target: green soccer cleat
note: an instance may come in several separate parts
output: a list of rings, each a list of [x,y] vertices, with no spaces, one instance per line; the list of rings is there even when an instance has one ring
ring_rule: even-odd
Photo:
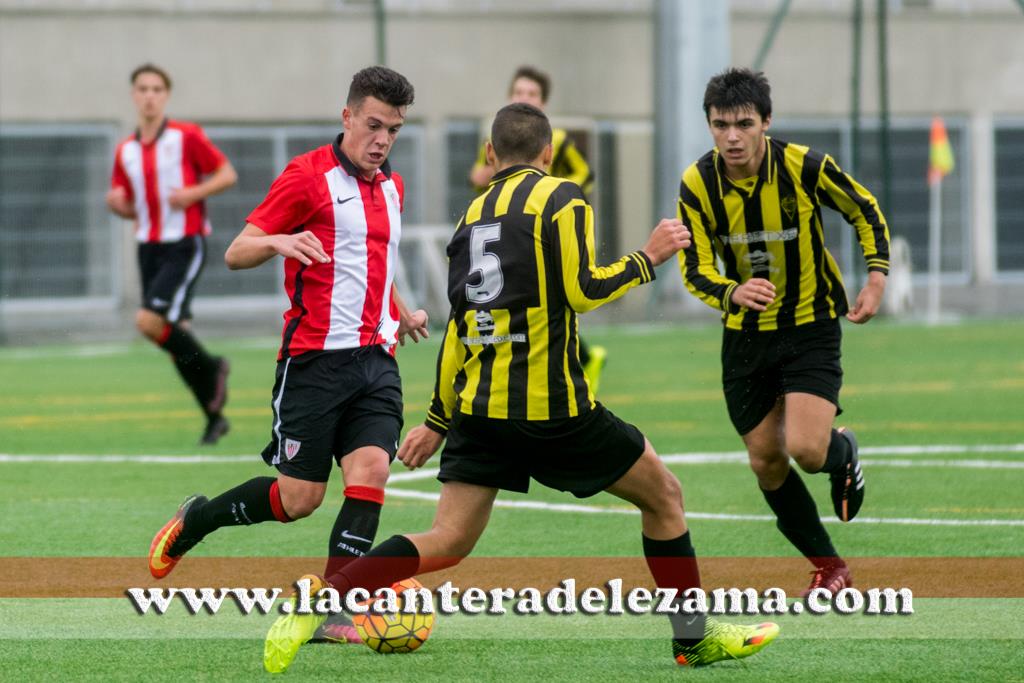
[[[364,644],[357,631],[351,619],[345,613],[329,615],[327,619],[317,630],[309,642],[314,643],[345,644]]]
[[[264,667],[268,673],[282,673],[289,667],[297,654],[300,647],[311,639],[326,619],[328,615],[313,614],[295,614],[297,598],[291,597],[292,612],[279,617],[270,628],[266,638],[264,650]],[[310,595],[315,596],[328,585],[324,579],[315,575],[305,575],[299,580],[306,579],[311,580]]]
[[[755,625],[740,625],[716,621],[709,617],[705,626],[705,638],[695,645],[685,646],[678,640],[673,640],[673,655],[680,666],[698,667],[729,659],[741,659],[755,654],[772,642],[779,633],[779,626],[771,621]]]
[[[589,352],[589,358],[587,362],[583,367],[584,372],[589,382],[592,392],[596,396],[599,389],[602,372],[607,360],[607,350],[601,346],[591,346]]]

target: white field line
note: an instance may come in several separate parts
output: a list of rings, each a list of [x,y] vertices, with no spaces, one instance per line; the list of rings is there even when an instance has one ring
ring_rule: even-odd
[[[36,462],[59,463],[145,463],[168,464],[223,463],[250,462],[259,459],[259,455],[255,454],[247,455],[226,455],[218,456],[196,455],[86,455],[68,454],[46,455],[26,455],[0,454],[0,463],[25,463]]]
[[[636,515],[640,512],[635,508],[600,506],[577,504],[550,503],[539,501],[512,501],[497,499],[494,507],[537,510],[553,512],[564,512],[598,514],[615,514]],[[1006,520],[990,519],[968,520],[946,519],[888,518],[869,518],[858,517],[852,524],[909,525],[932,526],[1024,526],[1024,520]],[[707,513],[686,511],[686,517],[692,519],[735,521],[755,521],[774,522],[776,517],[766,515]],[[390,487],[386,489],[387,495],[399,498],[436,501],[440,498],[439,493],[400,489]],[[837,520],[822,519],[824,523],[842,523]]]
[[[47,455],[24,455],[0,454],[0,463],[54,462],[59,463],[120,463],[124,462],[169,464],[253,462],[258,456],[254,455],[85,455],[69,454]],[[1011,453],[1024,452],[1024,444],[957,446],[952,445],[876,447],[861,449],[863,455],[897,454],[906,455],[988,453]],[[866,458],[864,464],[903,467],[957,467],[987,469],[1006,468],[1023,469],[1024,461],[1014,460],[931,460]],[[975,520],[859,517],[853,523],[870,524],[970,527],[974,526],[1024,526],[1024,520],[979,519]],[[634,508],[599,506],[569,503],[550,503],[539,501],[517,501],[495,500],[495,507],[593,514],[639,514]],[[661,457],[667,464],[746,463],[746,452],[673,453]],[[774,521],[774,516],[687,512],[688,518],[730,521]],[[439,472],[436,467],[409,472],[397,472],[390,476],[389,483],[394,484],[433,478]],[[386,492],[394,497],[432,501],[439,500],[439,493],[403,489],[390,486]],[[825,523],[839,523],[825,518]]]
[[[1024,443],[1011,444],[955,445],[913,445],[866,447],[858,450],[866,465],[948,467],[1010,469],[1024,468],[1024,460],[929,460],[913,461],[905,459],[885,459],[873,457],[883,455],[916,456],[920,455],[993,454],[1007,454],[1024,453]],[[59,463],[110,463],[131,462],[165,464],[217,463],[246,462],[260,459],[258,453],[231,455],[176,455],[122,454],[100,455],[66,454],[10,454],[0,453],[0,463],[54,462]],[[746,451],[725,451],[721,452],[694,452],[662,455],[662,460],[668,464],[696,464],[745,463],[747,459]],[[437,472],[436,468],[411,472],[401,472],[390,475],[390,482],[409,481],[433,477]]]

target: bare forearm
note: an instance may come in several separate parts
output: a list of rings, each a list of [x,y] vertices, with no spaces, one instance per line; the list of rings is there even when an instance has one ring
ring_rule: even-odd
[[[278,253],[272,243],[272,237],[268,235],[263,237],[240,235],[231,244],[225,254],[225,263],[229,269],[234,270],[253,268],[263,264]]]
[[[202,182],[194,186],[194,189],[201,195],[199,199],[201,200],[224,191],[234,185],[237,181],[237,174],[230,162],[226,161],[217,170]]]

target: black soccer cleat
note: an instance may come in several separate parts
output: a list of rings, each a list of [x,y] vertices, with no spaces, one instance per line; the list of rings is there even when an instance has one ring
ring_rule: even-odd
[[[856,516],[862,505],[865,492],[865,482],[858,456],[858,445],[854,433],[846,427],[840,427],[837,432],[850,443],[850,454],[844,467],[830,474],[831,488],[831,497],[836,515],[842,522],[849,522]]]
[[[216,414],[209,417],[205,430],[199,442],[199,445],[214,445],[225,435],[230,431],[230,424],[228,420],[220,414]]]
[[[228,377],[230,370],[230,363],[225,357],[218,357],[216,360],[216,367],[212,375],[211,398],[206,404],[204,408],[208,415],[213,415],[221,413],[227,402],[228,392],[227,393]]]

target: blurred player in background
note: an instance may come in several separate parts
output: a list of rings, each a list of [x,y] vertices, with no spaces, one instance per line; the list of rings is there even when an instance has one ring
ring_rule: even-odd
[[[584,499],[605,490],[637,506],[641,512],[643,550],[657,586],[681,591],[700,586],[699,572],[685,519],[680,484],[637,428],[624,422],[594,400],[573,343],[577,314],[594,309],[655,278],[655,268],[689,244],[689,235],[679,220],[663,219],[643,247],[602,268],[594,263],[593,214],[578,185],[543,173],[552,159],[551,128],[541,109],[516,102],[497,112],[488,144],[497,171],[487,192],[470,203],[448,248],[451,313],[438,362],[436,387],[425,423],[410,430],[398,454],[410,469],[424,465],[447,437],[437,478],[443,483],[434,524],[428,532],[390,537],[362,558],[325,579],[311,577],[313,594],[328,583],[344,595],[354,587],[372,591],[417,574],[453,566],[469,554],[485,529],[499,489],[527,493],[531,479]],[[747,626],[724,624],[699,614],[674,620],[673,654],[680,665],[695,666],[752,655],[770,643],[779,630],[775,624]],[[263,662],[270,673],[285,670],[324,616],[292,613],[277,619],[267,636]]]
[[[188,497],[171,520],[155,535],[150,552],[150,570],[155,578],[164,578],[187,551],[217,528],[273,521],[285,523],[311,515],[322,503],[335,460],[341,468],[345,485],[344,500],[329,539],[327,571],[332,572],[370,549],[377,530],[390,463],[396,452],[403,422],[402,388],[393,349],[396,342],[427,336],[425,312],[409,312],[394,288],[404,189],[402,178],[389,167],[388,156],[414,98],[414,88],[403,75],[383,67],[369,67],[354,74],[342,116],[344,130],[333,142],[294,158],[275,181],[263,202],[249,215],[247,224],[228,249],[224,259],[231,269],[253,268],[278,255],[284,258],[285,284],[292,306],[287,310],[272,397],[272,436],[261,457],[278,471],[276,477],[256,477],[212,499],[197,495]],[[341,623],[335,641],[356,637],[351,625]]]
[[[117,145],[111,184],[105,200],[112,213],[134,221],[143,298],[136,316],[136,327],[147,338],[170,354],[178,371],[203,410],[207,422],[200,444],[213,445],[228,431],[230,426],[222,411],[227,399],[228,360],[210,355],[190,332],[191,300],[206,257],[205,237],[211,232],[203,200],[234,185],[238,178],[231,164],[197,124],[168,119],[164,114],[171,90],[171,80],[166,71],[152,64],[143,64],[131,73],[132,98],[138,113],[138,126],[134,134]]]
[[[865,489],[854,436],[850,429],[831,427],[840,410],[839,395],[842,380],[840,315],[857,324],[867,323],[878,310],[885,287],[889,252],[889,229],[873,195],[842,171],[830,156],[765,135],[772,119],[770,87],[763,74],[732,68],[710,79],[703,103],[715,148],[689,167],[682,176],[678,211],[693,233],[692,243],[681,256],[682,275],[688,289],[703,302],[723,311],[724,332],[721,356],[724,392],[731,421],[746,445],[752,470],[784,536],[816,566],[810,588],[823,587],[835,592],[851,584],[850,573],[823,527],[814,500],[790,462],[790,457],[807,473],[828,473],[835,513],[842,522],[853,520],[862,505]],[[838,211],[856,229],[869,273],[867,282],[850,310],[838,267],[824,245],[821,206]],[[717,270],[716,257],[724,264],[724,275]]]
[[[544,169],[553,176],[570,180],[580,187],[584,195],[588,196],[593,187],[594,176],[587,162],[565,129],[552,128],[553,154],[549,169]],[[522,66],[514,74],[509,87],[509,102],[514,103],[527,103],[544,111],[551,91],[551,83],[549,75],[531,66]],[[579,340],[579,354],[593,391],[597,393],[603,368],[606,362],[607,350],[601,346],[588,346],[580,336]],[[470,171],[469,180],[478,193],[485,191],[495,172],[494,160],[487,157],[486,141],[481,145],[476,162]]]

